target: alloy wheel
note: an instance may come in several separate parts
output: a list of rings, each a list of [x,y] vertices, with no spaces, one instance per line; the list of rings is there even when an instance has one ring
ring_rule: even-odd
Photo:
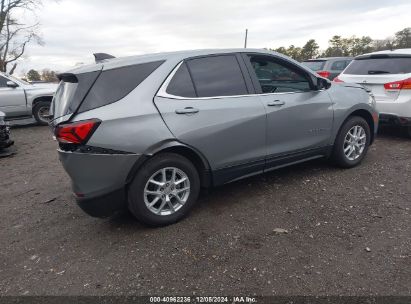
[[[174,167],[167,167],[159,170],[152,175],[147,182],[144,189],[144,201],[147,208],[154,214],[164,216],[173,214],[183,207],[187,200],[190,194],[190,182],[186,173],[179,169]]]
[[[363,127],[359,125],[354,125],[348,132],[345,137],[343,147],[346,158],[352,161],[358,159],[362,154],[366,146],[367,138],[366,132],[365,131]]]

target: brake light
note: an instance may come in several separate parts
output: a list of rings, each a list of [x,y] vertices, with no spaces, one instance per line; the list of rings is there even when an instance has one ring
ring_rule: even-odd
[[[91,119],[91,120],[75,122],[73,123],[58,125],[55,130],[55,135],[58,142],[66,144],[68,143],[73,144],[82,144],[86,143],[88,139],[89,139],[101,122],[100,120],[96,119]]]
[[[318,71],[317,74],[325,78],[328,78],[331,74],[330,72],[326,71]]]
[[[338,76],[334,78],[333,81],[334,82],[341,83],[345,81],[342,81],[342,80],[338,78]]]
[[[387,90],[398,90],[407,89],[411,89],[411,78],[409,78],[404,80],[403,80],[384,84],[384,88]]]

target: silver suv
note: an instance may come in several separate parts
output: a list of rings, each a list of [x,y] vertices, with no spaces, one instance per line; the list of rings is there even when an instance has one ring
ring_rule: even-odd
[[[49,83],[31,84],[7,74],[0,72],[0,111],[4,112],[7,119],[19,119],[23,118],[34,117],[39,125],[47,125],[49,121],[48,117],[49,113],[50,104],[57,86],[56,84]]]
[[[331,83],[290,58],[270,51],[247,49],[226,50],[203,50],[156,54],[123,58],[102,57],[96,64],[81,67],[60,75],[61,81],[52,104],[52,125],[59,147],[60,160],[71,179],[74,192],[80,207],[90,215],[102,217],[111,215],[117,211],[128,208],[137,219],[149,225],[159,226],[174,223],[186,215],[193,206],[201,188],[220,185],[249,176],[305,161],[327,156],[343,168],[357,166],[365,156],[377,130],[378,118],[373,97],[360,85]]]

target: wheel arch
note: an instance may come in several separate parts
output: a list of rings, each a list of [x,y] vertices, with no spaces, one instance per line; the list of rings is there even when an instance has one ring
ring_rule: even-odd
[[[339,125],[338,129],[336,129],[334,134],[333,137],[332,144],[334,145],[339,133],[341,129],[348,120],[352,117],[357,116],[362,118],[365,119],[370,128],[370,133],[371,137],[370,141],[370,145],[374,142],[375,136],[375,127],[376,129],[375,123],[373,119],[373,117],[369,110],[362,108],[355,108],[350,111],[343,117],[341,117],[341,122]]]
[[[345,120],[344,123],[351,117],[355,116],[362,117],[368,124],[370,128],[370,134],[371,136],[370,143],[371,145],[374,141],[375,137],[375,125],[372,114],[368,111],[364,109],[357,109],[349,114]]]
[[[53,96],[49,96],[45,95],[46,96],[39,96],[34,98],[32,102],[32,111],[36,105],[37,104],[42,101],[46,101],[51,103],[51,102],[53,98]]]
[[[172,141],[168,141],[150,149],[139,158],[130,171],[127,178],[126,182],[127,186],[132,180],[136,174],[139,169],[143,164],[154,156],[165,152],[178,154],[186,158],[193,163],[197,170],[200,178],[201,187],[208,188],[212,186],[212,179],[211,168],[207,160],[202,153],[194,148],[174,140]]]

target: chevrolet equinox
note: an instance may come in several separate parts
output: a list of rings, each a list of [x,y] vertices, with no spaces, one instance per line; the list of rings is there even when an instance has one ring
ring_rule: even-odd
[[[91,216],[104,217],[128,208],[139,221],[152,226],[162,226],[176,222],[186,215],[196,202],[200,189],[219,185],[288,165],[323,157],[328,158],[341,167],[348,168],[358,165],[364,158],[377,130],[378,120],[374,97],[359,84],[333,83],[288,57],[270,51],[251,49],[231,49],[227,50],[202,50],[165,53],[118,58],[103,53],[95,54],[97,63],[80,67],[59,75],[60,83],[51,106],[51,125],[59,145],[59,157],[72,182],[72,187],[79,206]]]

